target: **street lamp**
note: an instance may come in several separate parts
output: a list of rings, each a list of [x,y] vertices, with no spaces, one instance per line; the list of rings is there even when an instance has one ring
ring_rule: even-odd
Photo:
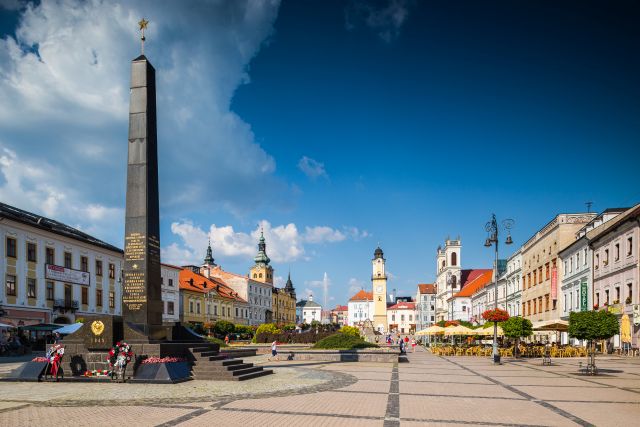
[[[499,231],[499,226],[494,213],[490,221],[485,224],[485,231],[489,234],[484,245],[486,247],[490,247],[495,243],[495,256],[493,277],[494,281],[494,309],[498,309],[498,251],[499,241],[498,237]],[[494,364],[500,364],[500,357],[497,344],[497,322],[494,322],[493,351],[492,350]],[[510,229],[514,226],[515,221],[511,219],[506,219],[502,221],[502,225],[508,234],[504,244],[508,245],[513,243],[510,233]]]

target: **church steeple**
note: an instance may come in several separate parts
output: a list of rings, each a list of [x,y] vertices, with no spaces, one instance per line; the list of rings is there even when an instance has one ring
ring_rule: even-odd
[[[255,265],[251,268],[250,277],[254,280],[273,285],[273,268],[269,264],[270,260],[266,253],[266,243],[262,229],[258,245],[258,254],[254,257]]]
[[[258,247],[258,254],[254,258],[255,263],[258,265],[265,265],[265,266],[269,264],[270,260],[266,253],[266,243],[263,232],[261,229],[261,236],[259,240]]]
[[[216,266],[212,253],[212,249],[210,239],[209,240],[208,246],[207,248],[206,255],[204,259],[204,265]]]
[[[284,291],[289,294],[295,299],[295,291],[291,278],[290,272],[289,272],[287,281],[284,288]]]

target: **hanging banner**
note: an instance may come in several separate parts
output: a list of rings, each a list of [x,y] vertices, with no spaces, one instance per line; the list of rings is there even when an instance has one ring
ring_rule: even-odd
[[[62,282],[78,284],[86,286],[90,286],[90,273],[81,271],[50,264],[45,264],[45,278],[48,279]]]
[[[640,325],[640,304],[637,304],[633,305],[633,322],[636,326]]]
[[[557,300],[557,268],[553,267],[552,271],[551,282],[551,297],[553,300]]]
[[[586,279],[585,279],[581,282],[580,293],[580,310],[583,311],[588,311],[588,287]]]

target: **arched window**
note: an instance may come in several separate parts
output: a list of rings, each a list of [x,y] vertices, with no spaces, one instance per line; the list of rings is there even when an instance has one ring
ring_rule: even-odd
[[[456,288],[457,282],[457,275],[456,277],[455,275],[451,277],[451,280],[452,288]]]
[[[442,263],[442,268],[446,267],[445,266],[445,260],[443,260]]]
[[[451,264],[452,266],[456,266],[457,264],[457,253],[453,252],[451,255]]]
[[[259,273],[259,278],[262,278],[263,277],[262,273]]]
[[[257,274],[255,272],[253,275],[253,278],[257,278]]]

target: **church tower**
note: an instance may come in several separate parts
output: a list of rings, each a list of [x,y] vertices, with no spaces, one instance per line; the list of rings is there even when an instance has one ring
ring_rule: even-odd
[[[258,245],[258,254],[254,258],[255,264],[250,271],[250,278],[257,281],[273,285],[273,268],[269,264],[270,260],[266,253],[266,243],[262,230]]]
[[[374,257],[372,261],[372,282],[373,288],[374,310],[373,323],[375,328],[380,331],[388,331],[387,314],[387,278],[385,270],[385,260],[383,256],[383,252],[379,246],[374,253]]]

